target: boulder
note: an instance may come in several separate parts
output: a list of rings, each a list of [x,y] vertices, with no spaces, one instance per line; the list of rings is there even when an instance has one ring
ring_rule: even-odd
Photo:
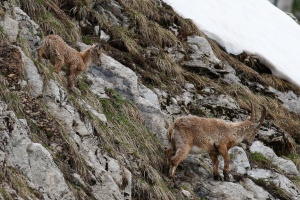
[[[292,199],[300,199],[300,192],[297,186],[294,185],[294,183],[284,176],[278,173],[270,171],[271,170],[262,169],[258,169],[256,168],[248,171],[248,176],[253,179],[262,181],[266,183],[271,183],[282,190]]]
[[[255,199],[262,200],[272,200],[276,199],[274,198],[266,191],[261,187],[255,184],[251,179],[247,178],[246,179],[245,178],[241,184],[244,185],[242,186],[253,193]]]
[[[251,145],[250,150],[252,153],[256,152],[260,153],[270,160],[272,163],[272,164],[276,166],[281,170],[287,175],[292,176],[298,176],[299,174],[299,173],[296,166],[291,160],[287,160],[277,156],[272,149],[268,147],[263,145],[263,143],[259,141],[256,141]]]
[[[229,150],[229,154],[231,158],[230,169],[230,170],[232,173],[236,173],[241,175],[245,175],[250,168],[250,164],[246,153],[243,148],[236,146]],[[224,165],[224,160],[222,159],[224,158],[220,159],[219,169],[223,169]]]

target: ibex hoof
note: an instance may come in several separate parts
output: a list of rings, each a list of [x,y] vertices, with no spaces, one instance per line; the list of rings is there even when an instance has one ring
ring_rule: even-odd
[[[214,180],[218,181],[222,181],[222,179],[220,175],[218,174],[219,175],[214,175]]]
[[[228,182],[230,181],[229,175],[224,175],[224,180]]]

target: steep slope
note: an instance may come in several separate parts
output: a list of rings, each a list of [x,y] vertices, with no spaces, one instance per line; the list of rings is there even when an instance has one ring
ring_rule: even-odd
[[[160,1],[144,0],[104,0],[100,1],[80,0],[57,0],[39,1],[31,0],[7,1],[1,0],[0,13],[0,81],[0,199],[141,199],[221,199],[236,199],[238,194],[241,199],[294,199],[299,198],[299,171],[298,144],[300,143],[299,130],[299,88],[285,81],[274,77],[265,70],[259,70],[261,66],[258,60],[247,55],[233,56],[226,53],[213,41],[209,40],[188,20],[181,18],[167,5]],[[211,178],[212,166],[207,155],[189,157],[178,169],[176,179],[176,188],[166,176],[164,149],[166,145],[166,129],[175,117],[190,114],[201,116],[221,118],[234,121],[245,119],[249,114],[248,100],[253,102],[259,111],[259,104],[265,105],[268,109],[267,119],[257,136],[258,140],[250,147],[242,145],[231,150],[232,159],[231,182],[216,182]],[[52,33],[59,34],[72,46],[82,50],[88,45],[96,42],[101,43],[105,51],[101,57],[101,66],[93,65],[77,79],[75,91],[67,90],[67,81],[64,73],[56,74],[47,60],[37,62],[36,50],[44,36]]]

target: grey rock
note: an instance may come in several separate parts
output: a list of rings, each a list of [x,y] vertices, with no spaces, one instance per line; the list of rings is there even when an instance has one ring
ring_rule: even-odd
[[[76,185],[81,186],[82,186],[86,187],[85,183],[82,179],[80,175],[76,173],[73,173],[73,175],[72,173],[73,181]]]
[[[291,160],[287,160],[277,156],[272,149],[268,147],[263,145],[264,144],[259,141],[256,141],[251,145],[250,150],[252,153],[256,152],[260,153],[269,159],[270,159],[271,162],[279,168],[286,174],[292,176],[298,176],[299,174],[299,173],[296,166]]]
[[[211,181],[210,180],[209,185],[204,186],[209,189],[209,196],[208,194],[209,199],[214,200],[224,199],[229,200],[235,200],[239,199],[243,200],[250,199],[256,199],[251,191],[249,191],[246,189],[241,185],[237,183],[227,182],[221,182]]]
[[[106,34],[102,29],[100,32],[100,39],[107,42],[108,40],[109,42],[110,36],[107,34]]]
[[[276,199],[269,194],[269,193],[259,186],[254,183],[251,179],[247,178],[246,179],[245,178],[241,184],[244,185],[242,186],[253,193],[255,199],[262,200],[272,200]]]
[[[30,95],[36,98],[37,97],[42,95],[43,93],[43,78],[38,71],[38,70],[33,61],[26,56],[24,52],[20,49],[19,49],[21,53],[22,59],[24,63],[25,76],[27,77],[27,80],[30,85],[30,90],[29,88],[30,94]]]
[[[88,111],[97,117],[98,119],[104,123],[107,123],[107,119],[105,115],[98,112],[89,105],[83,100],[79,101],[80,106],[81,105]]]
[[[230,156],[232,157],[231,160],[230,166],[230,170],[233,171],[238,174],[243,175],[247,173],[247,169],[248,171],[250,168],[250,164],[246,153],[243,148],[237,146],[232,148],[229,151]],[[224,165],[222,160],[222,164],[220,161],[221,166],[222,170]]]
[[[30,50],[34,52],[40,41],[40,37],[38,35],[39,25],[37,24],[33,21],[30,18],[25,12],[18,7],[14,7],[14,11],[16,19],[19,23],[19,37],[26,40],[30,47]]]
[[[137,77],[135,73],[131,70],[112,58],[103,54],[101,58],[102,63],[101,67],[95,66],[91,66],[93,67],[89,68],[88,73],[95,77],[99,77],[103,79],[105,82],[105,87],[108,88],[113,88],[119,93],[127,99],[132,100],[134,100],[133,101],[137,99],[139,95],[138,90]]]
[[[0,166],[3,165],[6,157],[6,153],[0,150]]]
[[[226,64],[224,66],[224,71],[225,69],[228,73],[223,75],[223,76],[220,78],[224,81],[229,84],[234,84],[242,86],[240,87],[244,87],[241,83],[241,82],[240,78],[236,76],[236,72],[230,65]]]
[[[282,101],[284,107],[288,109],[291,112],[293,112],[299,115],[300,115],[300,96],[297,95],[291,91],[286,92],[282,92],[278,91],[275,89],[271,87],[269,87],[268,90],[268,92],[270,92],[274,94],[280,101]]]
[[[5,16],[3,21],[0,21],[0,25],[3,29],[3,31],[8,37],[10,41],[14,43],[15,41],[16,43],[19,32],[19,25],[18,21],[11,18],[10,16],[6,15]]]
[[[166,130],[165,127],[164,116],[161,111],[159,101],[157,95],[149,89],[143,85],[138,83],[138,77],[133,71],[112,58],[108,56],[103,54],[101,58],[102,63],[101,66],[93,66],[86,72],[93,80],[92,88],[96,88],[95,84],[99,85],[102,81],[102,87],[115,89],[123,98],[132,101],[136,103],[143,116],[145,120],[145,124],[149,129],[153,131],[156,136],[164,143],[166,142],[166,138],[165,134]],[[99,89],[96,93],[96,94],[100,94]]]
[[[191,194],[192,193],[186,190],[182,189],[181,190],[181,191],[185,197],[188,197],[186,198],[191,199],[192,194],[191,196]]]
[[[98,200],[115,199],[124,199],[125,194],[130,197],[131,195],[131,173],[124,168],[124,171],[117,173],[115,169],[119,162],[111,158],[103,156],[98,146],[98,139],[95,135],[94,137],[92,124],[87,120],[83,121],[78,112],[73,106],[68,103],[68,98],[67,94],[62,87],[60,87],[55,81],[51,80],[45,86],[46,106],[52,111],[55,116],[65,128],[65,130],[70,136],[79,153],[92,170],[94,171],[89,173],[94,182],[94,183],[91,187],[93,196]],[[126,177],[129,181],[127,187],[121,189],[118,184],[120,184],[120,180],[123,180],[122,177]],[[89,105],[81,101],[82,105],[90,112],[94,109]],[[110,165],[106,160],[114,161],[114,165]],[[97,112],[96,115],[102,115]],[[74,121],[77,124],[74,126]]]
[[[198,36],[188,36],[187,39],[188,39],[187,41],[194,50],[194,52],[191,56],[191,57],[197,59],[205,57],[203,56],[208,56],[210,61],[218,63],[219,62],[220,62],[215,55],[209,43],[205,38]]]
[[[282,175],[278,173],[270,171],[271,170],[261,169],[253,169],[247,172],[250,177],[257,180],[258,179],[262,180],[266,182],[271,182],[276,185],[276,187],[280,188],[281,189],[292,199],[300,199],[300,192],[299,190],[289,179]]]
[[[1,135],[3,135],[6,142],[5,146],[6,160],[7,165],[11,167],[19,169],[28,179],[31,185],[42,193],[44,199],[74,199],[73,195],[70,191],[64,179],[63,175],[53,160],[50,153],[40,144],[32,142],[29,137],[30,132],[25,120],[21,120],[17,119],[15,115],[12,111],[8,111],[4,110],[1,102],[0,106],[2,107],[0,115],[0,122],[2,125],[5,117],[9,122],[6,128]]]

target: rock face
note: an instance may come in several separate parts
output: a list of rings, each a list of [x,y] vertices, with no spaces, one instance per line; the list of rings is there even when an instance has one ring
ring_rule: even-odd
[[[165,125],[164,116],[161,110],[157,95],[149,89],[144,86],[138,82],[138,77],[132,70],[110,57],[103,54],[101,58],[102,63],[101,66],[94,66],[89,69],[88,75],[91,79],[93,83],[91,86],[92,90],[95,94],[103,97],[104,88],[112,88],[116,90],[122,97],[135,103],[136,103],[142,114],[145,120],[145,125],[156,134],[158,138],[166,145],[166,139],[165,134],[166,130]],[[103,84],[100,86],[101,82]]]
[[[272,163],[285,173],[286,175],[293,176],[299,176],[299,173],[296,166],[291,160],[287,160],[277,156],[272,149],[263,145],[260,141],[255,141],[250,148],[250,150],[252,153],[256,152],[260,153],[272,161]]]
[[[70,137],[76,145],[78,149],[77,150],[93,170],[90,173],[91,179],[95,181],[91,187],[95,198],[101,200],[110,199],[116,199],[131,198],[131,172],[126,169],[121,170],[120,166],[116,160],[107,156],[103,156],[98,146],[98,140],[96,136],[94,136],[92,128],[89,122],[82,121],[79,113],[73,106],[68,103],[68,96],[65,90],[54,81],[50,80],[47,84],[45,91],[46,99],[46,105],[61,122],[63,123],[66,130]],[[128,183],[124,189],[120,190],[119,185],[122,185],[123,177],[125,177]],[[93,111],[96,116],[102,116],[99,118],[105,122],[106,118],[102,114]],[[86,107],[90,107],[89,105],[85,105]],[[76,126],[73,126],[75,122]]]
[[[68,200],[75,199],[64,179],[63,175],[54,162],[52,157],[48,150],[40,144],[32,142],[29,137],[30,132],[25,120],[18,119],[12,111],[7,111],[7,105],[0,101],[0,123],[2,127],[1,132],[1,144],[0,148],[5,151],[1,154],[5,154],[5,159],[6,165],[20,170],[27,178],[31,187],[41,192],[44,199],[63,199]]]
[[[107,105],[101,102],[113,100],[111,93],[134,106],[133,118],[141,117],[139,125],[146,131],[138,131],[135,137],[151,132],[143,142],[153,151],[163,151],[163,147],[168,145],[166,138],[166,128],[178,117],[191,114],[203,117],[212,117],[232,121],[242,121],[249,117],[249,111],[239,100],[239,89],[252,93],[251,84],[245,84],[238,70],[218,59],[208,41],[203,37],[192,35],[182,35],[182,27],[173,23],[171,30],[179,37],[184,37],[183,43],[161,48],[154,46],[146,47],[139,56],[146,60],[153,55],[164,54],[177,63],[187,69],[182,73],[193,72],[182,84],[175,83],[178,91],[169,91],[167,86],[146,87],[147,83],[141,75],[152,66],[148,66],[137,73],[135,67],[129,68],[122,57],[115,56],[107,46],[116,41],[114,33],[98,25],[90,29],[85,27],[94,20],[83,19],[84,14],[78,23],[87,34],[95,33],[101,39],[108,51],[101,55],[102,66],[91,65],[77,80],[77,87],[73,92],[65,87],[65,73],[55,74],[50,66],[36,60],[36,49],[40,42],[40,28],[22,9],[5,3],[7,11],[2,20],[1,15],[2,7],[0,3],[0,27],[8,37],[10,44],[0,43],[0,199],[89,199],[106,200],[115,199],[119,200],[142,199],[240,199],[279,199],[283,197],[300,200],[300,191],[298,187],[299,172],[296,165],[292,161],[277,156],[289,153],[288,149],[294,144],[290,136],[268,118],[259,131],[255,142],[249,148],[244,144],[230,148],[230,182],[214,181],[212,175],[212,164],[208,155],[191,155],[177,168],[176,177],[179,189],[172,187],[171,179],[166,177],[163,152],[159,152],[157,158],[150,155],[140,156],[136,150],[145,151],[150,149],[140,149],[141,143],[132,146],[121,140],[112,140],[111,146],[118,150],[122,144],[129,146],[127,150],[113,151],[102,144],[107,142],[104,136],[106,130],[122,135],[125,128],[132,130],[129,119],[121,119],[113,113],[104,112]],[[102,15],[110,25],[133,28],[130,22],[132,13],[128,14],[125,6],[133,6],[129,10],[142,9],[136,1],[125,5],[120,0],[89,2],[91,8]],[[280,92],[273,88],[255,84],[261,91],[273,96],[288,110],[294,114],[299,114],[299,96],[292,92]],[[264,169],[251,164],[251,153],[259,153],[268,159],[273,168]],[[22,191],[5,175],[8,169],[17,173],[25,183],[30,195]],[[221,92],[223,87],[236,86],[237,91]],[[202,75],[200,83],[193,80],[194,73]],[[219,169],[221,176],[224,163],[220,155]],[[157,0],[155,5],[163,10],[164,2]],[[144,163],[149,158],[153,158],[154,167]],[[158,17],[148,13],[152,25]],[[89,45],[76,43],[80,50],[86,49]],[[157,143],[154,147],[147,138],[155,138]],[[48,3],[48,10],[59,8]],[[76,155],[78,164],[69,157]],[[64,160],[60,160],[59,154],[66,154]],[[113,132],[113,126],[119,128],[119,132]],[[134,62],[135,57],[124,59]],[[70,152],[64,152],[66,146],[70,148]],[[85,84],[85,89],[80,88],[80,84]],[[158,74],[151,74],[154,80]],[[113,124],[111,119],[116,119],[117,123]],[[180,23],[180,18],[176,17],[176,22]]]

